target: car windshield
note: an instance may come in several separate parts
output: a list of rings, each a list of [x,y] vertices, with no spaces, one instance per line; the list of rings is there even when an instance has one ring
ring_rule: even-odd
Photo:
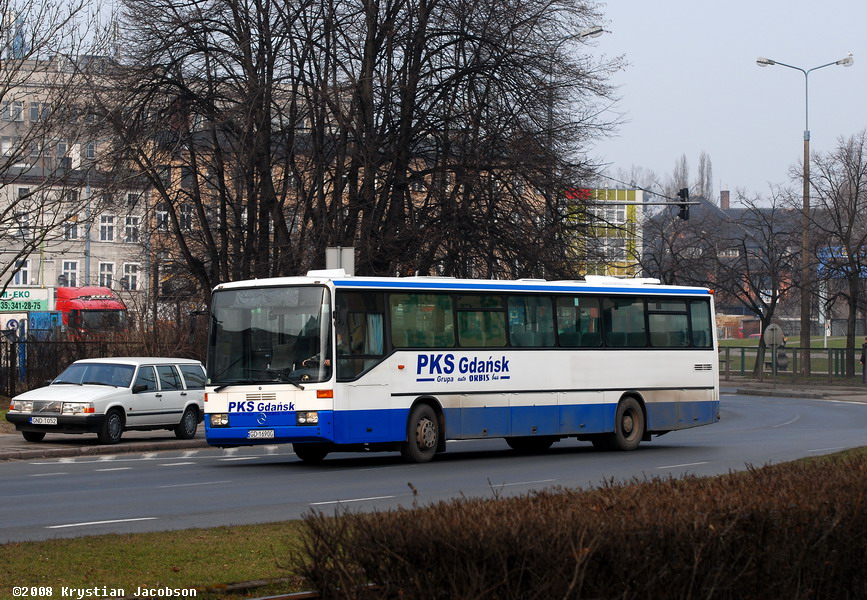
[[[287,286],[224,290],[215,293],[212,305],[211,328],[208,347],[209,353],[207,368],[210,384],[217,385],[264,383],[302,385],[307,382],[327,381],[331,376],[332,313],[329,291],[323,286]]]
[[[52,385],[66,384],[83,385],[103,385],[119,387],[129,387],[136,367],[132,365],[101,363],[74,363],[68,367],[53,381]]]

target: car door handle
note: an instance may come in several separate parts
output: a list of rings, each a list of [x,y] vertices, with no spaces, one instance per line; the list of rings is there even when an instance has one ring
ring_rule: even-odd
[[[185,396],[187,395],[187,392],[186,391],[182,391],[180,395]]]
[[[162,394],[160,393],[156,393],[155,397],[160,398],[162,397]]]

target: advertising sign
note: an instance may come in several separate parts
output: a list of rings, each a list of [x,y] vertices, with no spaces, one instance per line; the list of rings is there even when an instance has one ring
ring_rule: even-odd
[[[47,288],[15,288],[9,287],[0,296],[0,312],[45,311],[49,310],[50,299],[51,291]]]

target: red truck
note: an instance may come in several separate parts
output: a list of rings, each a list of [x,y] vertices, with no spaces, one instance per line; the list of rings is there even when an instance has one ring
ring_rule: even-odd
[[[90,334],[121,333],[128,329],[127,308],[123,301],[116,297],[110,288],[97,286],[85,286],[81,287],[56,287],[55,309],[62,312],[62,323],[69,331],[83,335]]]

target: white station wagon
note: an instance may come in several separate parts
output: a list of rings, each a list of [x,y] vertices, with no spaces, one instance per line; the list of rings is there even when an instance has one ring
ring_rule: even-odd
[[[179,439],[193,439],[203,418],[205,373],[202,364],[196,359],[117,357],[79,360],[71,364],[47,386],[29,391],[13,398],[6,417],[28,441],[40,442],[47,433],[96,433],[101,444],[117,444],[125,430],[173,430]]]

